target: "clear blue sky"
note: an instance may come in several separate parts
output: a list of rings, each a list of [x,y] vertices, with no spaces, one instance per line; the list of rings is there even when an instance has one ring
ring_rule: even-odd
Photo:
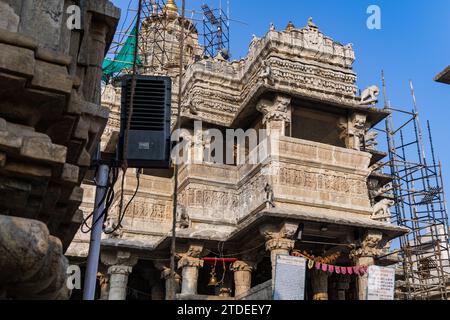
[[[438,156],[443,163],[448,200],[450,191],[450,87],[433,81],[434,76],[450,64],[450,0],[421,1],[399,0],[344,0],[340,1],[332,0],[279,0],[275,1],[259,0],[230,0],[231,8],[231,18],[245,23],[231,22],[231,51],[234,59],[245,56],[253,34],[263,37],[272,21],[278,29],[283,29],[291,19],[296,26],[305,26],[309,17],[313,17],[315,22],[325,34],[344,44],[353,43],[357,59],[353,67],[358,75],[358,84],[361,89],[373,84],[381,87],[380,72],[383,68],[387,79],[389,100],[396,106],[412,109],[412,101],[408,83],[410,79],[414,81],[422,124],[425,130],[426,120],[430,120],[433,128],[434,141]],[[370,30],[366,27],[367,7],[373,4],[380,6],[382,15],[382,30]],[[187,8],[200,13],[201,0],[187,0]],[[129,0],[112,0],[115,4],[122,8],[122,15],[125,16]],[[218,7],[220,0],[209,0],[205,2],[214,7]],[[132,0],[132,7],[136,7],[137,0]],[[202,17],[196,13],[197,20]],[[176,3],[180,6],[181,0]]]

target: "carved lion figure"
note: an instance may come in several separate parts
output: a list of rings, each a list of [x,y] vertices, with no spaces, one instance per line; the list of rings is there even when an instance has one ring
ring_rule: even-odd
[[[364,90],[361,95],[361,104],[364,105],[370,104],[374,104],[378,102],[378,97],[380,94],[380,90],[377,86],[373,85]]]

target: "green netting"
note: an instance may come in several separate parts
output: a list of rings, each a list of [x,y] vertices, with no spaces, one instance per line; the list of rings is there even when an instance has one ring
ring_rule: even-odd
[[[123,70],[128,69],[132,69],[133,65],[133,61],[136,44],[136,26],[134,28],[119,52],[113,59],[105,58],[102,68],[103,68],[103,80],[107,81],[115,74],[119,73]],[[138,55],[136,59],[136,65],[142,65],[142,61]]]

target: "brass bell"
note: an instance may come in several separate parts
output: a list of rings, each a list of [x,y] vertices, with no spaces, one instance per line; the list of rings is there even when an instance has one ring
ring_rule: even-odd
[[[213,287],[217,286],[218,284],[218,280],[215,273],[213,272],[212,271],[211,276],[208,286]]]

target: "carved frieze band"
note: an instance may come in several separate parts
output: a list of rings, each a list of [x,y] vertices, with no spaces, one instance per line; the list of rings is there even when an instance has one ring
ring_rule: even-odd
[[[349,178],[343,175],[339,175],[332,172],[327,172],[326,174],[315,172],[310,172],[304,169],[298,168],[279,168],[278,182],[282,185],[293,186],[315,191],[320,191],[335,192],[362,196],[367,194],[367,187],[365,181]]]
[[[129,211],[129,217],[139,219],[149,219],[152,221],[160,221],[162,222],[171,220],[171,206],[165,201],[157,201],[141,200],[139,199],[132,202]]]

